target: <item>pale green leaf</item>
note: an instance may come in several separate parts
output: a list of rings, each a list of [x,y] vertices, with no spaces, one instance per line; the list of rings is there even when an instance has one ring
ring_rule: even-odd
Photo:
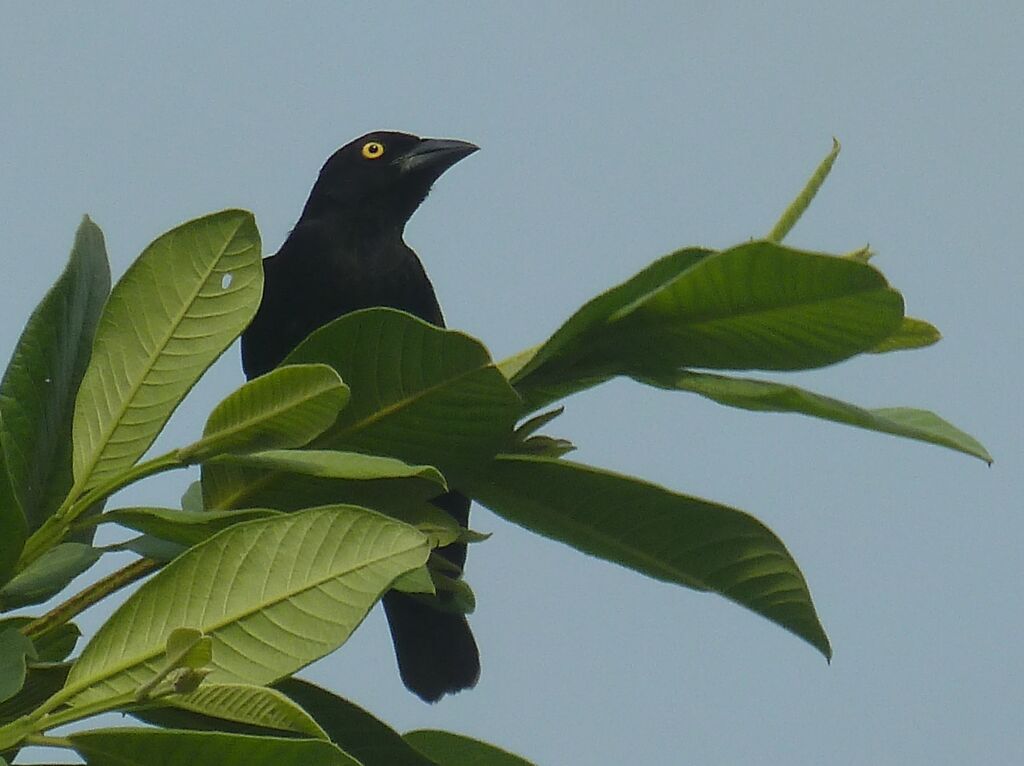
[[[281,450],[242,456],[228,456],[203,466],[203,483],[206,507],[228,509],[255,507],[269,507],[281,510],[292,510],[339,502],[364,506],[392,513],[441,494],[447,486],[441,474],[431,466],[410,465],[394,458],[331,450]]]
[[[725,405],[753,411],[772,412],[793,412],[861,428],[936,444],[974,456],[991,463],[992,457],[977,440],[930,412],[911,408],[866,409],[792,386],[774,382],[683,371],[657,379],[646,379],[649,383],[669,388],[694,392]]]
[[[405,573],[395,580],[392,584],[392,589],[411,594],[423,594],[436,595],[436,589],[428,567],[424,566]]]
[[[201,462],[223,453],[241,454],[273,449],[284,449],[303,446],[321,433],[333,423],[349,398],[349,390],[330,366],[319,364],[281,367],[250,381],[231,394],[214,409],[207,421],[202,440],[178,450],[178,457],[184,462]]]
[[[237,524],[188,550],[142,586],[110,618],[87,645],[71,673],[62,696],[77,705],[132,692],[159,673],[167,637],[174,628],[187,627],[201,631],[213,640],[210,683],[242,683],[264,685],[291,673],[340,646],[396,577],[425,563],[429,550],[425,536],[410,527],[359,507],[335,506]]]
[[[76,395],[89,361],[97,322],[110,289],[110,274],[102,232],[88,217],[84,217],[78,229],[66,268],[29,318],[0,385],[0,439],[16,497],[27,521],[29,531],[34,531],[57,509],[72,485],[72,422]],[[0,516],[6,534],[16,529],[4,516],[10,510],[2,503]],[[5,539],[0,550],[12,542]]]
[[[259,235],[250,212],[230,210],[193,220],[164,234],[147,247],[113,289],[98,325],[92,358],[81,385],[74,416],[74,473],[79,492],[95,486],[133,465],[149,447],[177,405],[213,361],[229,346],[255,314],[262,290]]]
[[[872,353],[886,353],[894,351],[921,348],[929,346],[941,340],[941,333],[937,328],[926,321],[910,317],[904,317],[900,326],[895,332],[881,341],[875,346],[868,350]]]
[[[829,174],[841,148],[837,139],[833,138],[833,147],[816,169],[801,192],[787,208],[766,238],[773,242],[781,242],[797,222],[810,204]]]
[[[336,450],[299,450],[277,449],[242,455],[226,455],[217,462],[273,471],[279,471],[323,478],[356,481],[371,481],[385,479],[416,479],[431,484],[430,491],[439,494],[447,490],[444,478],[438,470],[431,466],[409,464],[397,459],[374,455]]]
[[[213,732],[136,728],[96,729],[71,734],[67,737],[89,766],[208,766],[362,766],[331,743],[317,739],[294,739]]]
[[[166,643],[165,656],[165,662],[170,668],[183,667],[194,669],[200,669],[207,665],[212,659],[212,642],[199,631],[191,628],[178,628],[171,631]]]
[[[815,611],[805,579],[782,541],[757,519],[738,510],[704,500],[674,493],[650,483],[562,460],[501,455],[467,487],[471,495],[499,515],[530,530],[568,544],[584,552],[620,564],[657,579],[717,593],[769,619],[811,643],[828,658],[832,651]]]
[[[286,731],[320,739],[327,739],[327,735],[310,715],[281,692],[271,688],[242,684],[217,684],[205,683],[196,691],[187,695],[175,695],[162,699],[161,703],[203,715],[253,726]]]
[[[489,744],[466,736],[438,730],[415,730],[404,735],[405,741],[438,766],[534,766],[530,761]]]

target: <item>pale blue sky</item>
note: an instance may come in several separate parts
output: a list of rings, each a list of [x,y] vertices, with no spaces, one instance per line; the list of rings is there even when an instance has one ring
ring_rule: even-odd
[[[725,246],[765,233],[837,135],[845,147],[828,184],[788,241],[797,246],[844,251],[871,242],[879,266],[906,296],[909,312],[937,323],[946,339],[929,350],[859,360],[787,379],[867,406],[914,405],[933,409],[980,437],[997,459],[993,467],[941,449],[791,416],[743,414],[701,400],[617,382],[572,399],[553,430],[580,445],[575,458],[739,507],[763,519],[783,538],[803,568],[836,653],[831,666],[797,638],[725,601],[645,579],[527,534],[477,508],[472,522],[495,536],[473,550],[467,573],[479,598],[472,622],[484,657],[479,688],[429,707],[402,690],[381,615],[375,612],[346,647],[314,668],[312,674],[399,728],[444,727],[507,746],[541,764],[918,764],[1011,763],[1024,761],[1022,618],[1022,258],[1024,7],[1019,3],[661,3],[611,11],[594,4],[218,4],[179,2],[171,11],[140,3],[0,5],[0,232],[6,276],[1,288],[0,354],[7,356],[29,311],[60,271],[82,212],[104,228],[115,275],[155,236],[185,219],[228,206],[253,209],[270,254],[293,224],[322,160],[351,138],[376,127],[473,140],[483,150],[445,175],[406,233],[430,272],[450,324],[482,338],[498,358],[540,341],[583,301],[679,245]],[[212,404],[243,380],[234,347],[186,402],[158,447],[193,439]],[[170,475],[124,494],[123,503],[173,503],[187,478]]]

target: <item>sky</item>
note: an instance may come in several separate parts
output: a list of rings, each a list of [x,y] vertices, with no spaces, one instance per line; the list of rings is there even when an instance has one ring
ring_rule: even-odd
[[[8,356],[31,309],[61,271],[82,213],[88,213],[104,230],[115,277],[156,236],[184,220],[231,206],[254,211],[269,255],[287,234],[325,157],[352,138],[379,127],[474,141],[483,149],[445,174],[406,231],[433,281],[449,324],[482,339],[499,359],[543,340],[584,301],[681,245],[724,247],[765,234],[837,136],[844,148],[827,183],[786,243],[840,253],[871,243],[877,265],[905,295],[909,313],[937,324],[945,339],[927,350],[860,359],[780,379],[866,406],[916,406],[934,410],[979,438],[996,458],[993,467],[948,450],[790,415],[753,414],[619,380],[572,398],[550,431],[579,445],[573,458],[747,510],[782,537],[805,574],[835,652],[831,664],[794,636],[723,599],[656,582],[526,532],[476,507],[471,524],[494,537],[472,549],[467,573],[479,603],[472,620],[484,667],[478,687],[429,707],[403,690],[382,616],[377,609],[343,648],[305,672],[400,729],[443,728],[491,741],[542,764],[946,764],[1024,762],[1024,666],[1018,644],[1024,625],[1022,347],[1024,120],[1024,7],[1019,3],[683,3],[347,4],[200,3],[183,0],[168,7],[141,3],[0,4],[0,244],[6,277],[0,284],[0,356]],[[236,345],[209,371],[155,445],[165,450],[195,439],[210,408],[243,381]],[[118,495],[113,505],[174,504],[191,477],[174,473]],[[110,612],[102,607],[79,620],[88,633]]]

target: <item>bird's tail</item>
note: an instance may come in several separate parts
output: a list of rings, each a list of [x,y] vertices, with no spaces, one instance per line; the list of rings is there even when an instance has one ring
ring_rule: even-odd
[[[445,695],[475,686],[480,674],[479,652],[465,615],[440,611],[404,593],[391,590],[382,598],[392,637],[401,677],[406,687],[427,702],[435,702]]]

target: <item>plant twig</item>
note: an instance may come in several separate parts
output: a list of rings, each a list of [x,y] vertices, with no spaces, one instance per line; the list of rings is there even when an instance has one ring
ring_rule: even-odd
[[[23,627],[21,631],[26,637],[37,637],[69,621],[89,607],[111,594],[140,579],[162,565],[154,559],[143,558],[136,561],[89,586],[79,593]]]

